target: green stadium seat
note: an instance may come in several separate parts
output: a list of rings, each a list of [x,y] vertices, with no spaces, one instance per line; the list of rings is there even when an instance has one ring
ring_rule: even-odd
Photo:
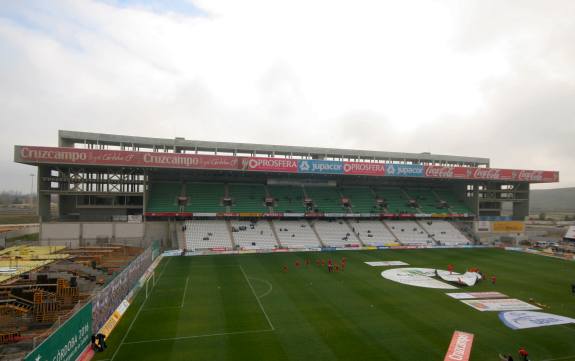
[[[287,212],[302,213],[306,211],[304,203],[304,197],[303,188],[300,186],[289,186],[273,185],[269,185],[268,188],[269,194],[275,199],[275,203],[273,210],[277,212]]]
[[[255,212],[264,213],[268,211],[267,207],[265,205],[266,192],[264,184],[228,184],[229,195],[232,199],[232,203],[231,212]]]
[[[313,187],[309,186],[304,188],[308,198],[312,199],[315,207],[319,212],[338,213],[343,213],[347,211],[345,207],[341,204],[341,195],[336,187]]]
[[[149,187],[149,197],[147,211],[152,212],[175,212],[179,211],[178,202],[178,198],[181,194],[182,186],[180,183],[151,183]]]
[[[353,213],[377,213],[382,210],[377,206],[376,201],[375,195],[369,187],[341,187],[340,191],[342,195],[350,200],[351,205]]]
[[[226,207],[221,203],[225,195],[225,188],[223,183],[186,183],[186,196],[188,197],[188,201],[184,211],[191,212],[205,212],[209,213],[214,212],[226,212]]]

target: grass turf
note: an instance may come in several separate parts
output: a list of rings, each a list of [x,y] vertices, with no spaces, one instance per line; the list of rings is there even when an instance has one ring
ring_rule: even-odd
[[[499,291],[511,297],[526,301],[531,298],[550,307],[543,311],[575,318],[575,295],[571,295],[570,284],[575,281],[575,263],[539,256],[495,249],[437,249],[427,250],[370,251],[233,255],[165,258],[158,267],[156,285],[146,300],[144,292],[140,292],[119,325],[107,341],[109,346],[105,352],[97,354],[97,360],[303,360],[442,360],[455,329],[475,334],[471,360],[497,360],[499,352],[516,354],[520,346],[526,346],[532,360],[575,360],[575,324],[520,330],[512,330],[503,325],[496,312],[480,312],[444,294],[453,291],[422,288],[399,284],[382,278],[380,272],[390,267],[369,267],[364,261],[401,260],[415,267],[446,268],[451,262],[460,272],[469,267],[478,267],[488,274],[497,274],[497,285],[485,282],[465,290],[482,291]],[[339,259],[344,256],[348,259],[345,272],[329,274],[326,268],[317,267],[314,260],[321,258]],[[293,267],[296,260],[302,262],[307,258],[313,263],[309,266]],[[289,273],[282,273],[283,264],[289,264]]]

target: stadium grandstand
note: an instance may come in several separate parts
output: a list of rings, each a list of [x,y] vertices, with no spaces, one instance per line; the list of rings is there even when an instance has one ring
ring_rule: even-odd
[[[111,240],[143,246],[153,239],[160,239],[164,247],[192,250],[283,249],[317,247],[358,247],[390,244],[407,245],[447,245],[472,243],[478,240],[481,232],[502,232],[521,234],[522,226],[512,222],[521,222],[528,215],[530,183],[558,182],[558,172],[491,168],[488,158],[420,153],[407,153],[187,140],[183,138],[165,139],[68,131],[59,131],[58,147],[32,146],[15,146],[15,161],[38,167],[39,214],[41,218],[40,239],[46,244],[72,243],[82,245]],[[49,207],[55,199],[58,207]]]

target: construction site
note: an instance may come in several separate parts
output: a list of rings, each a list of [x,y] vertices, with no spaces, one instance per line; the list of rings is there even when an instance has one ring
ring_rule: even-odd
[[[108,283],[142,252],[141,248],[109,245],[109,246],[68,249],[62,246],[21,246],[11,247],[0,251],[0,360],[10,360],[21,359],[29,352],[36,347],[78,309],[100,292]]]

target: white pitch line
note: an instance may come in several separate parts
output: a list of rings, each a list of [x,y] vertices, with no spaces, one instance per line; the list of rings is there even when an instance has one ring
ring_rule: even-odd
[[[180,309],[183,307],[179,306],[166,306],[164,307],[147,307],[142,310],[143,311],[154,311],[168,309]]]
[[[185,300],[185,298],[188,286],[189,278],[190,277],[187,277],[184,290],[182,298],[182,302],[181,303],[180,308],[183,308]]]
[[[134,344],[147,343],[167,341],[173,341],[189,339],[202,338],[218,336],[235,335],[249,334],[260,333],[271,332],[274,330],[268,329],[263,330],[255,330],[241,331],[221,333],[207,334],[187,336],[177,337],[171,338],[155,339],[135,341],[126,342],[123,344]]]
[[[254,289],[247,276],[242,266],[240,265],[239,264],[240,269],[244,276],[252,292],[258,303],[260,308],[264,314],[270,326],[272,331],[276,329],[274,327],[271,322],[269,317],[264,308],[260,300],[256,294]]]
[[[250,279],[254,280],[267,284],[268,288],[269,289],[260,296],[258,296],[260,299],[266,296],[271,293],[273,289],[273,285],[268,281],[266,280],[253,277],[250,277]]]
[[[127,336],[131,330],[133,326],[144,306],[147,300],[147,298],[145,298],[138,310],[127,331],[124,335],[120,343],[116,349],[110,360],[113,361],[119,350],[124,343],[125,340]],[[156,283],[152,286],[152,290],[154,289],[155,285],[159,283],[159,281],[163,275],[165,270],[170,262],[171,258],[169,258],[161,272]],[[138,292],[142,291],[140,289]]]
[[[575,355],[570,355],[572,356],[567,356],[558,358],[546,359],[542,361],[554,361],[565,360],[572,359],[570,360],[575,360]]]

